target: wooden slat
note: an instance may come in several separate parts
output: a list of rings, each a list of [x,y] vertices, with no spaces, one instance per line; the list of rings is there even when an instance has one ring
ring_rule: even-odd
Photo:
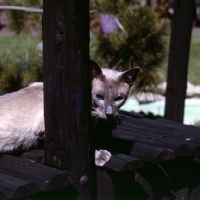
[[[23,158],[25,158],[34,162],[39,163],[44,163],[44,150],[38,149],[36,149],[31,151],[23,153],[20,157]]]
[[[122,172],[118,172],[111,170],[106,170],[110,176],[114,184],[116,192],[116,199],[123,200],[130,200],[134,199],[135,200],[139,200],[148,199],[148,196],[146,192],[140,184],[136,181],[135,180],[135,170],[126,171]],[[146,167],[142,168],[139,169],[145,169]],[[105,183],[106,182],[102,183],[105,184]],[[104,199],[107,200],[107,198]],[[103,200],[102,198],[101,200]]]
[[[71,179],[66,172],[53,168],[48,167],[40,164],[29,161],[25,159],[7,155],[4,155],[0,157],[0,173],[3,173],[14,177],[17,178],[30,181],[36,184],[39,190],[41,191],[45,191],[50,190],[68,185],[72,183]]]
[[[184,124],[171,121],[161,118],[159,119],[154,120],[154,122],[152,123],[159,124],[164,127],[173,128],[180,131],[187,131],[185,132],[190,131],[192,134],[196,134],[198,137],[200,130],[200,128],[197,127],[192,125],[188,125]]]
[[[164,149],[160,147],[157,147],[146,144],[140,143],[135,143],[133,146],[130,156],[132,156],[145,161],[153,163],[158,162],[162,162],[168,160],[174,159],[175,158],[175,154],[173,150],[169,149]]]
[[[39,191],[36,185],[33,183],[29,181],[23,180],[21,180],[17,178],[0,173],[0,198],[1,200],[8,199],[15,199],[23,197],[30,195],[37,194],[35,193],[39,192]]]
[[[167,137],[163,136],[159,136],[154,134],[151,132],[146,132],[135,130],[134,129],[134,133],[130,130],[127,131],[124,129],[122,127],[120,131],[113,130],[113,137],[120,138],[124,140],[135,142],[141,142],[152,145],[157,146],[164,147],[162,148],[172,149],[175,153],[176,156],[200,156],[200,144],[196,143],[187,142],[183,142],[180,140]]]
[[[140,168],[145,166],[145,163],[142,161],[136,158],[122,154],[116,154],[118,155],[113,155],[108,163],[105,164],[105,167],[108,168],[109,168],[118,172],[126,171],[134,169]]]
[[[100,169],[97,169],[96,174],[97,190],[97,200],[116,200],[116,189],[112,178],[106,170],[102,170],[102,168],[98,168]]]
[[[191,189],[199,185],[200,175],[200,164],[195,162],[193,157],[177,157],[176,159],[165,162],[159,163],[159,164],[165,172],[171,184],[171,190],[174,192],[176,192],[183,189],[184,188],[191,188]]]
[[[130,156],[149,162],[159,162],[175,158],[175,156],[200,156],[200,141],[198,144],[198,141],[194,142],[190,141],[189,135],[184,130],[184,126],[178,125],[178,127],[183,127],[182,129],[177,129],[170,124],[167,128],[167,122],[163,123],[160,127],[159,124],[156,120],[152,120],[140,118],[131,117],[126,115],[122,119],[115,122],[113,124],[105,122],[100,122],[97,127],[94,136],[94,140],[97,148],[107,149],[112,152],[123,153]],[[114,164],[120,161],[113,160]],[[198,139],[195,133],[195,140]]]
[[[200,129],[196,127],[189,125],[185,125],[178,123],[172,122],[167,120],[159,119],[154,120],[148,119],[142,118],[144,119],[138,119],[126,115],[121,122],[133,127],[138,125],[144,128],[145,129],[155,130],[155,133],[162,133],[162,131],[167,132],[167,136],[171,136],[172,137],[181,139],[185,140],[185,139],[194,137],[196,139],[200,139]]]
[[[199,132],[200,134],[200,129],[198,133],[197,131],[194,132],[192,127],[188,130],[186,130],[187,125],[175,125],[177,124],[172,125],[172,124],[167,122],[163,123],[161,123],[161,120],[140,119],[130,118],[132,117],[125,116],[120,122],[120,126],[125,126],[133,129],[144,130],[152,132],[155,134],[160,135],[160,136],[165,135],[165,137],[172,137],[176,139],[180,139],[180,140],[184,141],[188,138],[200,139]]]
[[[189,196],[190,194],[189,198],[190,200],[197,199],[200,197],[200,185],[197,186],[191,190]]]
[[[119,138],[130,141],[134,142],[145,143],[145,144],[153,146],[158,147],[165,149],[169,149],[173,150],[176,156],[191,156],[192,154],[191,149],[188,145],[181,142],[182,141],[174,140],[171,138],[158,137],[158,136],[152,133],[148,133],[140,132],[136,130],[132,131],[130,130],[126,131],[124,127],[119,130],[113,130],[113,134],[112,132],[113,137]],[[199,147],[199,145],[196,145],[194,144],[195,147]]]
[[[164,197],[171,197],[168,199],[174,199],[173,196],[172,194],[171,196],[171,188],[170,183],[167,176],[165,172],[162,168],[160,168],[159,164],[157,164],[147,163],[147,164],[145,168],[141,168],[136,170],[136,179],[143,187],[148,194],[149,194],[149,198],[147,199],[155,199],[164,200]]]
[[[129,154],[132,147],[132,144],[136,142],[140,142],[156,146],[156,147],[160,147],[168,149],[172,149],[175,152],[176,156],[191,156],[192,154],[192,150],[196,149],[195,150],[195,153],[200,154],[200,145],[198,144],[188,143],[186,144],[176,139],[165,137],[166,132],[162,135],[158,135],[153,133],[152,131],[148,131],[148,128],[144,128],[146,127],[141,125],[140,130],[130,126],[134,123],[134,121],[130,121],[130,123],[125,125],[123,119],[119,124],[115,123],[111,128],[110,126],[109,128],[110,124],[106,124],[106,122],[102,123],[100,123],[93,137],[97,137],[96,140],[99,144],[98,143],[98,148],[102,148],[103,150],[106,146],[106,148],[119,153],[122,153],[122,151],[127,152],[125,153],[127,156],[129,151]],[[115,138],[119,140],[119,145],[115,142]],[[133,142],[131,143],[127,143],[126,145],[126,141]],[[110,132],[107,130],[110,128]],[[121,142],[122,145],[120,145],[120,140]],[[109,136],[104,136],[106,135],[111,135]],[[116,143],[116,145],[112,144]],[[139,121],[141,120],[140,118]],[[103,138],[106,137],[108,138]],[[125,149],[126,146],[126,151]]]
[[[174,128],[171,128],[166,130],[162,128],[162,126],[159,127],[158,124],[156,127],[152,127],[155,120],[148,120],[147,119],[144,124],[144,119],[138,119],[130,118],[129,116],[125,116],[123,120],[120,121],[120,122],[112,132],[112,136],[123,139],[135,142],[140,141],[141,143],[141,141],[148,144],[148,143],[156,145],[159,145],[174,150],[177,156],[188,156],[194,154],[192,155],[199,156],[200,154],[200,136],[195,135],[190,136],[194,138],[188,138],[189,134],[189,132],[187,136],[184,136],[184,132],[179,131]],[[183,150],[183,146],[187,147],[184,151],[180,151],[180,149]],[[146,121],[148,122],[147,124]]]

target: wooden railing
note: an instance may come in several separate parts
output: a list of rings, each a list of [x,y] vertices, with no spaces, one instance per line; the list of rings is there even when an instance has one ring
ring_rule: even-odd
[[[106,149],[112,152],[113,155],[108,163],[103,167],[94,167],[92,173],[96,183],[93,187],[93,199],[117,199],[121,200],[138,199],[198,199],[200,196],[200,162],[199,158],[200,154],[200,129],[196,127],[188,125],[184,125],[165,120],[159,119],[153,120],[144,118],[144,116],[132,113],[124,113],[122,119],[117,121],[111,122],[100,121],[92,135],[91,145],[96,149]],[[35,150],[25,153],[18,157],[3,154],[0,158],[0,199],[19,199],[24,197],[24,199],[33,198],[49,197],[49,194],[54,200],[57,193],[65,194],[58,199],[65,199],[69,196],[74,200],[78,195],[78,191],[74,190],[72,177],[64,171],[39,164],[35,162],[41,163],[44,155],[43,150]]]

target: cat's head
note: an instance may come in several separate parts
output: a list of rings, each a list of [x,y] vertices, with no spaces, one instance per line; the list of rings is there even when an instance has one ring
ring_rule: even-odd
[[[128,70],[124,72],[119,72],[115,70],[103,68],[101,69],[97,63],[91,60],[90,61],[91,82],[92,84],[92,108],[91,113],[92,117],[98,118],[106,120],[110,120],[116,118],[117,118],[119,110],[119,109],[125,102],[129,94],[131,88],[134,84],[136,77],[140,70],[140,68],[136,67]]]

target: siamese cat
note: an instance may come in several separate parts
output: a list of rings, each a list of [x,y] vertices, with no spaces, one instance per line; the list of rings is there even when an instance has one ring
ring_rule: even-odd
[[[44,133],[45,129],[44,124],[44,120],[43,83],[36,82],[16,92],[0,96],[0,152],[2,153],[6,152],[10,153],[16,150],[27,150],[34,147],[37,147],[39,141],[44,138]],[[133,68],[124,72],[120,72],[109,69],[101,69],[97,63],[91,60],[90,61],[90,68],[92,89],[91,94],[92,98],[91,113],[91,117],[97,119],[108,120],[117,119],[119,108],[124,104],[129,94],[130,89],[134,84],[136,77],[139,72],[140,68]],[[111,158],[111,153],[105,150],[95,151],[95,164],[98,166],[103,166]]]

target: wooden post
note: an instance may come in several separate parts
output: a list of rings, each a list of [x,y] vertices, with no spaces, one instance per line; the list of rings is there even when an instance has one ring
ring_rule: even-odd
[[[91,97],[89,74],[89,0],[58,0],[54,1],[44,0],[43,9],[43,20],[44,72],[44,105],[45,127],[45,163],[66,170],[72,177],[74,181],[74,185],[79,194],[79,199],[89,199],[88,184],[88,179],[90,179],[90,167],[89,144],[89,126]]]
[[[166,104],[165,109],[165,119],[183,123],[184,108],[184,104],[187,86],[187,77],[188,67],[189,53],[191,36],[192,26],[195,14],[195,0],[174,0],[174,12],[172,24],[172,28],[170,45],[169,60],[167,80]]]
[[[151,0],[146,0],[146,5],[150,7],[151,7]]]

